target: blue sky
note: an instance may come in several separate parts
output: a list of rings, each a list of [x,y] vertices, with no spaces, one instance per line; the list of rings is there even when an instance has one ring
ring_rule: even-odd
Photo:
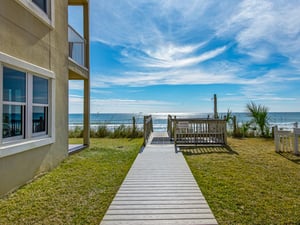
[[[218,112],[226,112],[229,108],[234,112],[244,112],[246,104],[251,101],[267,106],[271,112],[300,111],[300,0],[283,1],[279,0],[242,1],[196,0],[90,0],[91,72],[91,112],[114,112],[135,113],[142,112],[146,113],[161,112],[167,113],[186,112],[198,112],[205,113],[214,111],[212,98],[215,93],[218,97]],[[82,82],[70,82],[70,113],[82,112]],[[81,33],[82,25],[78,8],[71,8],[69,23]]]

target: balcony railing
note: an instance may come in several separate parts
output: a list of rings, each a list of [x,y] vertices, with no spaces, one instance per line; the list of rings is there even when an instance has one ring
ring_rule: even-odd
[[[84,38],[73,28],[69,25],[68,28],[68,32],[69,50],[69,57],[75,61],[77,63],[82,66],[86,67],[85,62],[85,58],[86,42]]]

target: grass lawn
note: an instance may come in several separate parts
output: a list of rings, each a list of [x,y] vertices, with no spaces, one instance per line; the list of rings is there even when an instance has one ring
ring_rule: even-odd
[[[250,139],[229,139],[229,145],[234,152],[227,152],[218,148],[207,148],[201,149],[185,150],[185,157],[204,195],[220,224],[300,224],[300,158],[288,153],[282,155],[275,153],[274,140],[266,139],[248,138]]]
[[[0,224],[54,224],[58,225],[63,224],[99,224],[113,198],[137,155],[142,144],[143,139],[92,139],[90,148],[69,157],[55,169],[49,173],[33,182],[23,187],[6,198],[0,200]],[[77,140],[70,140],[70,143],[77,143]]]

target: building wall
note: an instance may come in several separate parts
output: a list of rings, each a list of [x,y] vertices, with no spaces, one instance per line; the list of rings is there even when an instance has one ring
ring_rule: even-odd
[[[53,99],[55,110],[55,142],[51,144],[29,150],[0,158],[0,196],[5,194],[21,186],[40,174],[52,169],[68,156],[68,151],[68,39],[67,35],[68,11],[68,0],[63,0],[55,1],[54,8],[55,15],[54,22],[54,28],[44,23],[22,6],[14,0],[1,0],[0,15],[0,52],[4,53],[40,67],[47,69],[55,73],[55,98]]]

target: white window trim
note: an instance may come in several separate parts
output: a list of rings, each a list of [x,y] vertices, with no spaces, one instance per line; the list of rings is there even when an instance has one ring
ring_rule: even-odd
[[[44,68],[38,66],[28,62],[9,55],[4,53],[0,51],[0,63],[6,64],[23,71],[33,73],[41,76],[44,77],[52,79],[55,79],[55,74],[54,72]]]
[[[33,4],[32,0],[14,0],[26,9],[33,15],[46,25],[52,29],[55,27],[55,15],[54,10],[55,12],[54,2],[56,1],[52,0],[48,0],[50,1],[50,11],[49,15],[47,14],[34,3]]]
[[[55,138],[51,137],[46,137],[40,138],[42,137],[38,138],[37,138],[20,141],[12,143],[8,143],[0,145],[0,158],[6,157],[12,155],[30,150],[47,145],[53,144],[55,142]]]
[[[47,145],[55,143],[55,77],[56,77],[54,72],[27,62],[6,54],[0,51],[0,80],[4,79],[3,78],[3,66],[6,66],[14,68],[49,79],[49,93],[51,97],[49,99],[49,106],[48,116],[50,123],[48,129],[48,135],[19,140],[15,140],[11,142],[0,143],[0,158],[19,153]],[[2,141],[2,128],[3,96],[3,82],[0,82],[0,120],[1,124],[0,135]]]

